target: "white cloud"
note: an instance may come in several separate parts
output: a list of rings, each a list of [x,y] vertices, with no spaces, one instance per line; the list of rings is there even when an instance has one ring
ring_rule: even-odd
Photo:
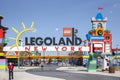
[[[57,28],[54,30],[58,31],[60,29]]]

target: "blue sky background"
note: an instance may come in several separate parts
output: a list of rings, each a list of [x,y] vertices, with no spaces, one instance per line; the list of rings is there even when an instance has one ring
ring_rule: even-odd
[[[3,25],[9,27],[9,29],[7,32],[6,36],[7,38],[11,37],[15,37],[18,35],[10,29],[13,27],[13,26],[20,31],[23,29],[21,22],[24,22],[28,28],[31,24],[33,20],[35,23],[35,27],[34,25],[35,31],[31,33],[31,32],[26,33],[21,37],[23,38],[27,36],[27,37],[34,36],[38,36],[42,37],[49,36],[53,37],[53,36],[58,38],[62,36],[62,33],[63,27],[73,27],[78,29],[79,31],[79,36],[83,39],[81,40],[85,40],[86,38],[85,36],[92,27],[91,24],[91,17],[95,17],[98,12],[98,9],[97,9],[99,6],[104,8],[102,12],[103,16],[108,18],[107,27],[107,28],[111,30],[111,32],[113,35],[113,47],[116,47],[116,44],[120,44],[120,35],[119,37],[120,31],[120,0],[0,0],[0,15],[2,15],[4,16],[4,20],[2,22]],[[12,40],[10,40],[8,45],[10,45],[15,42]]]

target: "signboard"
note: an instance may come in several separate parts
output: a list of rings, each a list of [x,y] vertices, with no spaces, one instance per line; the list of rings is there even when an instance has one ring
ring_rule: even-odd
[[[26,46],[22,47],[18,47],[20,49],[18,50],[17,47],[12,48],[11,50],[10,47],[4,47],[3,50],[4,51],[89,51],[89,47],[87,45],[86,47],[82,46]],[[12,55],[16,53],[11,53]]]

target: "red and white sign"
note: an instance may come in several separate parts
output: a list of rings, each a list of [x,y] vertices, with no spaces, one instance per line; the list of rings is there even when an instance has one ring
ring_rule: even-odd
[[[94,52],[102,52],[103,48],[103,45],[101,44],[96,44],[98,43],[94,44]]]
[[[89,47],[87,46],[88,47],[82,46],[26,46],[22,47],[18,47],[19,49],[18,51],[17,47],[15,47],[11,49],[9,48],[11,47],[5,47],[4,46],[3,51],[16,51],[14,52],[21,51],[89,51]],[[16,53],[15,52],[15,54],[16,54]]]

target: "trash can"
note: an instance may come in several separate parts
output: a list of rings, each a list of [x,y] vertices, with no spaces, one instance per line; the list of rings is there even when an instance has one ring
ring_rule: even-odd
[[[109,67],[109,73],[115,73],[115,69],[114,66],[110,66],[112,67]]]

